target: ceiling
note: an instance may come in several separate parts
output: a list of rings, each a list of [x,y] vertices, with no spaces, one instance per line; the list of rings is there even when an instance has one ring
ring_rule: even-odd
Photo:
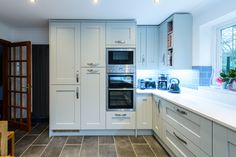
[[[3,22],[13,27],[47,27],[48,23],[48,19],[136,19],[138,24],[159,24],[170,15],[175,12],[191,12],[202,6],[203,6],[215,1],[213,0],[160,0],[160,4],[154,4],[154,0],[99,0],[98,4],[95,5],[91,0],[39,0],[34,4],[29,2],[31,0],[1,0],[0,11],[0,22]]]

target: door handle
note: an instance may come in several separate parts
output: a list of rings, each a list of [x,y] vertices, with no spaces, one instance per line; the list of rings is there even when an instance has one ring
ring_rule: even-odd
[[[176,109],[177,112],[184,115],[187,115],[187,112],[184,111],[179,109]]]
[[[79,74],[77,72],[76,77],[76,82],[79,83]]]
[[[174,136],[180,141],[186,145],[187,145],[187,142],[178,136],[177,136],[175,132],[173,132]]]
[[[79,99],[79,90],[77,86],[76,89],[76,98]]]

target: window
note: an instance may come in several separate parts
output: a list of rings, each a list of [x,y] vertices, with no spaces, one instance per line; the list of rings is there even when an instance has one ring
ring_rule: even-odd
[[[220,32],[220,51],[219,62],[220,64],[219,69],[220,67],[222,71],[228,71],[229,69],[236,68],[236,25],[234,25],[229,27],[221,29]]]

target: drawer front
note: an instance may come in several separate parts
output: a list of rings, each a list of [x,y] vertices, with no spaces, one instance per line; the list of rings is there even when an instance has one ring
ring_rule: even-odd
[[[187,138],[190,140],[204,151],[211,156],[212,154],[212,122],[206,119],[191,112],[166,101],[163,102],[164,105],[164,118],[166,122],[167,122],[176,129],[180,132]]]
[[[106,123],[107,129],[135,129],[135,112],[107,112],[107,119]]]
[[[209,157],[209,155],[208,155],[199,148],[188,139],[184,136],[178,131],[174,128],[172,127],[167,123],[165,123],[164,140],[165,144],[170,148],[177,157]]]

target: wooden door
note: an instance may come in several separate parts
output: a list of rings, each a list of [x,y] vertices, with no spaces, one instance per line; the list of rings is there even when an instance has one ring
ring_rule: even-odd
[[[31,79],[31,42],[19,42],[17,43],[12,43],[10,44],[10,48],[7,54],[7,84],[8,82],[7,91],[7,119],[9,122],[9,124],[12,124],[18,128],[26,130],[31,130]]]

